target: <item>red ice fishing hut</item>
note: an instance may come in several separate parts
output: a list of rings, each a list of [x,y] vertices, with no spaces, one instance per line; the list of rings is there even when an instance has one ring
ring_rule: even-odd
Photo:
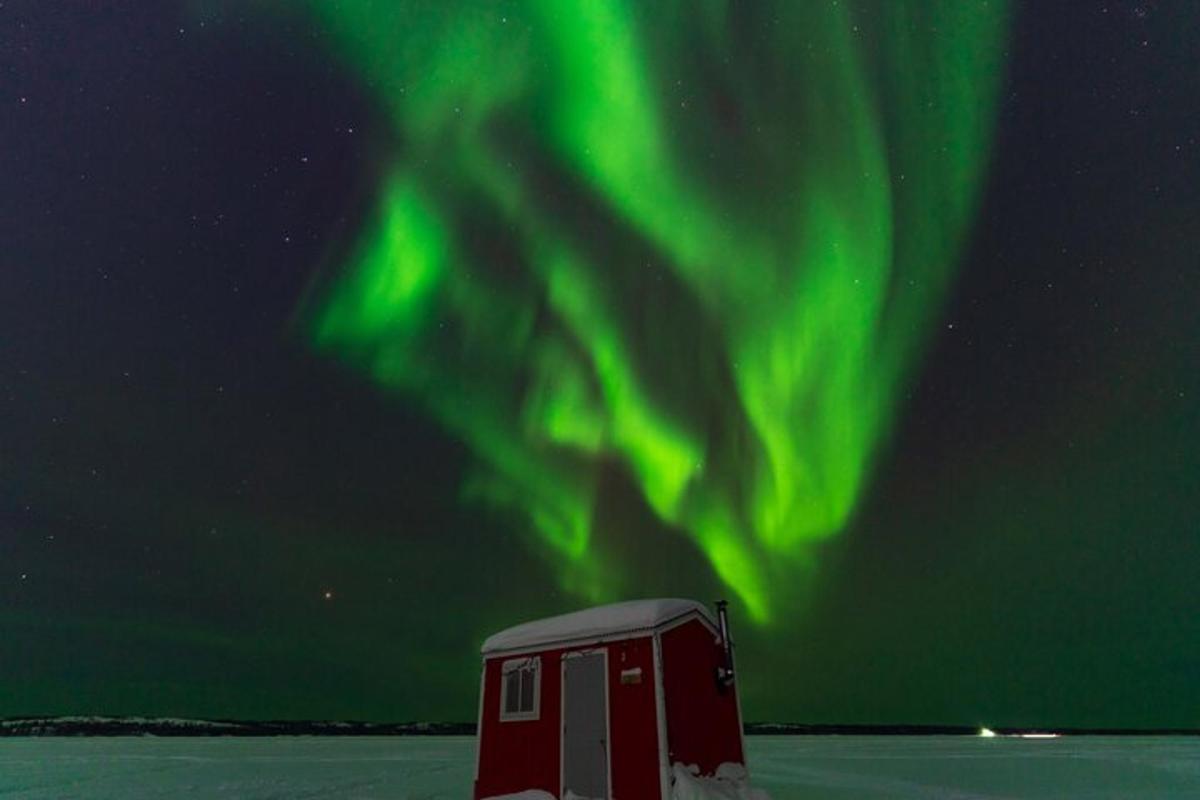
[[[701,775],[712,775],[721,764],[745,765],[742,726],[724,603],[719,603],[716,619],[698,602],[679,599],[651,599],[604,606],[519,625],[491,636],[483,643],[478,752],[474,796],[476,800],[538,789],[558,798],[670,799],[674,764],[697,765]]]

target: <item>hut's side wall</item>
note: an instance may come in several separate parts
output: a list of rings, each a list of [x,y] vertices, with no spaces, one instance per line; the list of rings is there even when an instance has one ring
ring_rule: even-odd
[[[608,644],[610,749],[612,782],[610,797],[633,800],[648,800],[659,796],[657,716],[652,638],[647,636]],[[622,671],[641,669],[640,682],[622,683]]]
[[[479,770],[474,793],[476,799],[519,792],[528,789],[540,789],[557,797],[560,791],[559,774],[561,687],[560,650],[538,652],[541,659],[540,713],[538,720],[500,721],[501,671],[505,657],[488,658],[484,669],[482,716],[479,732]]]
[[[722,762],[745,764],[736,695],[736,684],[719,692],[715,676],[716,668],[722,664],[723,654],[712,631],[696,619],[661,633],[664,668],[664,683],[669,759],[671,763],[698,764],[703,774],[712,774]]]

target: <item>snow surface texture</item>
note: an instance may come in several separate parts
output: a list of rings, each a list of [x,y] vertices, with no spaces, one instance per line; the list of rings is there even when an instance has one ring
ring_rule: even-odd
[[[624,632],[646,630],[695,611],[700,612],[711,624],[712,618],[706,607],[696,601],[681,599],[650,599],[617,603],[521,624],[492,635],[483,644],[482,653],[537,647],[567,640],[593,639]]]
[[[740,765],[727,762],[720,765],[713,776],[701,776],[698,766],[674,763],[673,770],[672,800],[770,800],[769,794],[759,789],[750,787],[746,770]]]
[[[463,800],[470,797],[475,763],[475,741],[473,737],[89,738],[0,738],[0,797],[4,800],[216,800],[311,800],[318,798],[400,800]],[[746,738],[751,779],[775,800],[1055,800],[1086,797],[1090,800],[1171,800],[1200,797],[1200,737],[1066,737],[1051,740],[963,737],[762,736]]]

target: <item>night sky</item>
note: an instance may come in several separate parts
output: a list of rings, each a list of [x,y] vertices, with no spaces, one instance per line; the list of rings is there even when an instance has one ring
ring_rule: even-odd
[[[304,2],[0,2],[0,715],[119,714],[227,718],[473,720],[481,640],[499,627],[600,602],[647,596],[731,597],[747,720],[1197,728],[1200,715],[1200,13],[1186,3],[832,3]]]

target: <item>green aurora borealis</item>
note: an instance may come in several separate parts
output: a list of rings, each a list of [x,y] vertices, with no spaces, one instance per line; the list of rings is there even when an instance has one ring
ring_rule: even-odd
[[[412,395],[478,459],[466,493],[523,512],[535,546],[556,565],[562,587],[593,601],[622,597],[624,564],[604,558],[604,531],[593,524],[601,470],[620,468],[635,482],[646,505],[668,526],[691,538],[756,621],[770,620],[773,596],[802,580],[810,543],[839,532],[854,511],[953,271],[988,166],[994,101],[1003,68],[1005,5],[782,3],[750,9],[730,3],[602,3],[549,0],[498,7],[487,3],[312,3],[339,49],[385,108],[397,144],[376,205],[343,274],[320,301],[311,329],[317,345],[358,363],[381,384]]]

